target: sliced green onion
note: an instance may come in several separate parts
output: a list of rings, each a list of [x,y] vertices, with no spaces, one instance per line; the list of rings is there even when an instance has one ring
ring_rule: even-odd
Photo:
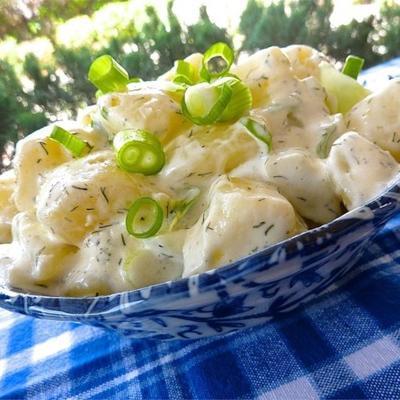
[[[140,173],[146,175],[153,175],[159,172],[165,164],[165,155],[161,143],[155,135],[147,131],[138,129],[129,129],[118,132],[114,137],[113,144],[116,154],[117,163],[120,168],[129,172]]]
[[[224,73],[222,76],[214,77],[210,76],[210,75],[206,69],[202,66],[199,73],[200,77],[203,81],[210,82],[212,83],[213,82],[217,79],[223,77],[232,77],[237,79],[240,80],[240,78],[236,75],[229,72]]]
[[[232,77],[224,77],[214,82],[215,85],[222,84],[228,84],[232,91],[232,95],[230,101],[221,115],[218,120],[219,122],[223,122],[235,120],[239,118],[249,111],[252,105],[252,95],[249,87],[240,80]]]
[[[223,77],[229,77],[234,78],[238,80],[240,80],[240,78],[236,75],[232,73],[228,72],[226,73],[225,73]]]
[[[216,122],[220,117],[231,99],[232,94],[232,90],[228,84],[217,85],[206,83],[202,83],[189,87],[186,91],[181,103],[183,115],[197,125],[207,125]]]
[[[218,42],[213,45],[204,53],[203,62],[203,67],[211,78],[219,77],[228,72],[234,60],[234,52],[227,44],[222,42]]]
[[[223,77],[211,83],[204,82],[187,88],[182,104],[182,110],[184,115],[194,123],[198,125],[204,125],[211,124],[215,122],[222,122],[231,121],[239,118],[251,108],[252,104],[252,97],[250,89],[241,81],[232,77]]]
[[[361,71],[364,64],[364,59],[356,56],[350,55],[346,58],[346,60],[344,66],[342,70],[342,73],[356,80],[358,76]]]
[[[72,134],[66,130],[58,126],[54,126],[51,134],[50,134],[49,138],[61,144],[68,150],[69,150],[74,157],[79,157],[85,154],[85,150],[90,150],[90,146],[86,142]]]
[[[174,100],[179,103],[181,103],[187,87],[180,84],[174,83],[171,81],[159,81],[162,90]]]
[[[240,122],[252,135],[266,144],[267,144],[269,150],[273,149],[272,148],[272,137],[265,125],[249,117],[245,117],[241,119],[240,118]]]
[[[137,77],[131,77],[130,79],[129,77],[128,83],[135,83],[142,82],[142,79]]]
[[[130,207],[127,214],[125,222],[126,228],[129,234],[137,238],[148,238],[153,236],[158,232],[162,225],[163,221],[163,210],[157,201],[149,197],[143,197],[136,200]]]
[[[207,70],[204,66],[202,66],[199,73],[200,78],[204,81],[209,82],[211,81],[211,77]]]
[[[172,231],[178,222],[184,217],[191,207],[192,207],[199,197],[200,193],[200,188],[194,187],[189,189],[183,198],[175,201],[172,205],[172,208],[175,215],[174,217],[169,225],[169,231]]]
[[[338,136],[336,123],[325,128],[320,141],[317,146],[316,151],[317,155],[322,159],[324,159],[328,157],[332,145],[337,138]]]
[[[126,70],[109,55],[103,55],[95,60],[91,65],[88,74],[89,81],[104,94],[111,92],[116,92],[125,91],[126,87],[129,82],[129,76]]]
[[[189,63],[183,60],[179,60],[175,62],[176,68],[176,73],[173,79],[174,83],[190,85],[194,84],[196,79],[196,75],[194,67]]]

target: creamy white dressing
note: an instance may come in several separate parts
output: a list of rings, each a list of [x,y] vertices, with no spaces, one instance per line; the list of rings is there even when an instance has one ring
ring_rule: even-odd
[[[174,135],[181,129],[187,125],[187,121],[183,118],[180,107],[180,104],[167,94],[163,81],[143,82],[130,85],[128,92],[107,94],[98,98],[97,111],[92,117],[97,125],[101,125],[104,130],[109,133],[111,139],[119,131],[132,128],[143,129],[147,130],[157,135],[163,140],[168,139],[170,135]]]
[[[16,183],[16,178],[14,170],[9,170],[0,175],[0,239],[0,243],[6,243],[12,241],[11,228],[12,220],[14,216],[17,212],[17,208],[13,199],[13,194],[15,189]]]
[[[41,185],[46,181],[45,174],[49,171],[53,171],[56,167],[73,159],[72,155],[63,147],[49,138],[53,128],[53,124],[35,132],[21,140],[17,143],[15,156],[13,160],[13,166],[16,174],[17,182],[13,196],[18,210],[23,211],[27,211],[36,208],[36,196]],[[107,146],[107,137],[103,134],[96,132],[91,128],[78,123],[74,121],[63,121],[56,124],[59,126],[71,132],[76,133],[77,137],[87,141],[93,147],[93,151],[101,150]]]
[[[223,176],[214,183],[210,192],[210,202],[208,207],[193,227],[189,229],[183,249],[184,265],[184,276],[202,272],[231,262],[247,254],[251,254],[272,244],[306,230],[306,226],[298,217],[293,207],[273,186],[252,180]]]
[[[400,162],[400,115],[399,111],[400,107],[400,79],[392,79],[382,89],[370,95],[353,107],[346,117],[346,125],[348,130],[354,130],[383,149],[388,151]]]
[[[327,165],[337,194],[343,199],[344,204],[349,211],[363,204],[384,190],[399,173],[399,165],[389,152],[383,150],[379,147],[366,139],[355,132],[347,132],[334,142],[334,143],[327,161]]]
[[[20,290],[57,295],[77,296],[100,295],[138,288],[191,275],[227,264],[301,232],[312,226],[328,222],[342,214],[346,208],[350,210],[377,196],[398,176],[400,155],[399,82],[394,80],[380,92],[374,93],[354,106],[347,115],[329,113],[326,103],[327,94],[319,79],[319,63],[327,61],[322,54],[306,46],[290,46],[283,49],[273,47],[257,52],[230,69],[251,88],[253,100],[250,116],[265,124],[272,138],[271,148],[253,136],[240,122],[195,126],[182,115],[179,94],[172,83],[175,67],[155,81],[129,84],[127,92],[106,94],[98,99],[97,104],[82,111],[77,120],[56,123],[89,143],[93,148],[90,154],[75,160],[64,147],[48,138],[53,126],[45,127],[18,142],[12,170],[0,176],[0,244],[0,280]],[[148,129],[160,139],[166,156],[166,164],[156,176],[146,176],[126,172],[117,167],[111,139],[120,129]],[[147,239],[137,239],[128,234],[125,225],[126,209],[141,196],[150,196],[159,202],[164,214],[164,222],[157,235]],[[183,218],[176,220],[178,201],[192,190],[199,194]],[[198,73],[203,58],[200,53],[186,58]]]
[[[310,153],[299,149],[291,149],[269,157],[266,166],[269,181],[273,183],[286,198],[290,201],[301,216],[318,224],[326,223],[341,215],[341,199],[336,195],[327,169],[323,161]]]

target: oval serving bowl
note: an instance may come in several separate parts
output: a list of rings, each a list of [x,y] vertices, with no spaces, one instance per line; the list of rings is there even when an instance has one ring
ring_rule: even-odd
[[[79,298],[55,297],[20,293],[5,287],[0,287],[0,306],[9,310],[40,318],[80,322],[96,326],[110,328],[132,338],[173,339],[192,339],[231,332],[265,323],[276,316],[289,311],[316,297],[351,270],[370,241],[379,230],[400,208],[400,187],[398,181],[383,194],[371,202],[352,211],[329,223],[303,233],[221,268],[187,278],[126,292],[106,296]]]

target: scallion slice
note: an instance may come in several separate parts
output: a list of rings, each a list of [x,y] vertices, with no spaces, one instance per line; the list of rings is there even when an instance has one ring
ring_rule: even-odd
[[[324,133],[323,133],[320,141],[317,146],[316,151],[317,155],[322,159],[324,159],[328,157],[332,145],[337,138],[338,136],[337,130],[337,126],[334,124],[324,128]]]
[[[181,103],[187,87],[185,85],[174,83],[171,81],[159,81],[160,86],[161,90],[162,90],[174,100],[179,103]]]
[[[164,216],[161,206],[153,199],[149,197],[143,197],[136,200],[130,207],[127,214],[125,222],[126,228],[129,234],[137,238],[148,238],[157,234],[162,225]]]
[[[227,44],[222,42],[214,43],[204,54],[203,59],[203,68],[207,73],[209,77],[214,78],[219,77],[223,75],[228,72],[234,60],[234,52]],[[203,70],[202,78],[205,75]]]
[[[183,60],[179,60],[175,62],[176,68],[176,73],[173,79],[173,82],[176,83],[181,84],[192,85],[195,83],[196,77],[195,71],[193,66],[189,63]]]
[[[192,207],[199,197],[200,193],[200,189],[196,187],[191,187],[186,193],[184,197],[180,199],[173,202],[172,206],[174,217],[169,225],[169,231],[172,231],[178,222],[184,217],[191,207]]]
[[[129,172],[140,173],[146,175],[153,175],[159,172],[165,164],[165,155],[161,143],[155,135],[147,131],[138,129],[129,129],[118,132],[114,137],[113,144],[116,154],[117,163],[120,168]]]
[[[233,77],[224,77],[214,82],[215,85],[222,84],[228,84],[232,91],[232,95],[230,101],[217,121],[223,122],[236,120],[242,116],[249,111],[252,105],[252,96],[251,92],[249,88],[245,83],[240,80]]]
[[[129,82],[129,76],[126,70],[109,55],[103,55],[95,60],[91,65],[88,74],[88,78],[91,83],[104,94],[111,92],[118,92],[125,91],[126,87]]]
[[[194,123],[198,125],[204,125],[211,124],[215,122],[224,122],[238,119],[250,109],[252,104],[252,97],[250,89],[241,81],[233,77],[224,77],[218,79],[211,83],[204,82],[187,88],[182,104],[182,110],[184,115]]]
[[[85,150],[90,150],[90,146],[86,142],[72,134],[66,130],[58,126],[54,126],[53,130],[49,137],[51,139],[61,144],[68,150],[69,150],[74,157],[79,157],[85,154]]]
[[[212,79],[207,70],[203,65],[200,70],[199,75],[202,81],[210,82],[211,80]]]
[[[225,84],[217,85],[206,83],[201,83],[190,87],[186,91],[181,103],[183,114],[196,125],[208,125],[217,121],[220,117],[231,99],[232,94],[232,90],[229,85]]]
[[[342,73],[356,80],[358,76],[361,71],[364,64],[364,59],[353,55],[349,55],[346,59],[343,69],[342,68]]]
[[[245,117],[240,120],[240,122],[252,135],[266,144],[267,144],[269,150],[271,150],[272,146],[272,137],[270,133],[264,124],[262,124],[254,119],[249,117]]]
[[[130,79],[129,77],[128,83],[135,83],[142,82],[142,79],[137,77],[131,77]]]

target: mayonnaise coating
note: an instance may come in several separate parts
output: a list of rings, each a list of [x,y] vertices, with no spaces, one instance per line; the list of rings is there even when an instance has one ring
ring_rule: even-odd
[[[334,142],[327,160],[327,166],[337,194],[342,198],[344,204],[349,211],[371,200],[382,192],[395,179],[399,172],[399,165],[389,152],[383,150],[379,147],[366,139],[355,132],[347,132]]]
[[[15,156],[13,160],[13,164],[16,175],[17,183],[14,197],[16,205],[20,211],[28,211],[36,207],[36,198],[40,186],[44,183],[45,179],[44,174],[54,169],[58,166],[73,159],[72,155],[59,143],[53,140],[49,137],[55,124],[71,132],[75,133],[77,137],[88,142],[92,146],[94,151],[103,149],[107,143],[107,138],[103,135],[96,132],[92,129],[84,126],[74,121],[63,121],[43,128],[24,138],[17,143]]]
[[[229,125],[225,124],[207,127],[193,127],[178,137],[165,147],[166,155],[168,163],[160,173],[160,179],[170,183],[170,185],[177,186],[182,185],[183,181],[191,185],[203,186],[208,184],[217,177],[223,174],[228,173],[232,170],[250,159],[254,159],[258,155],[260,150],[260,146],[248,132],[244,126],[239,123]]]
[[[311,77],[301,80],[294,77],[288,77],[285,82],[281,81],[275,85],[270,87],[269,90],[271,101],[265,106],[253,109],[249,114],[263,121],[271,133],[274,152],[277,152],[292,148],[300,148],[308,151],[312,153],[316,153],[320,142],[323,138],[327,128],[333,127],[341,130],[342,117],[337,115],[330,115],[325,103],[325,99],[326,95],[321,85],[315,78]]]
[[[16,188],[16,178],[14,170],[8,170],[0,175],[0,243],[6,243],[12,241],[11,227],[12,219],[18,211],[14,202],[13,195]]]
[[[130,174],[116,167],[113,152],[106,150],[101,152],[97,152],[85,158],[72,161],[56,169],[48,175],[45,183],[40,189],[37,200],[37,220],[68,244],[79,245],[86,234],[107,225],[114,223],[113,218],[118,212],[124,212],[131,202],[146,190],[143,183],[143,178],[139,175]]]
[[[322,61],[327,61],[326,57],[315,49],[309,46],[303,45],[291,45],[282,49],[283,51],[289,59],[292,68],[297,78],[302,79],[312,76],[318,79],[320,74],[319,67]]]
[[[180,105],[166,93],[165,85],[161,82],[142,82],[131,84],[127,92],[119,93],[111,93],[100,97],[98,101],[97,111],[94,116],[94,120],[104,128],[111,136],[124,129],[142,129],[147,130],[163,138],[175,134],[177,130],[181,129],[185,122],[180,109]]]
[[[269,181],[277,187],[280,193],[286,197],[292,204],[301,216],[319,224],[327,223],[341,215],[341,199],[336,195],[324,162],[320,159],[302,150],[294,149],[282,152],[272,156],[267,160],[266,167]]]
[[[0,175],[0,244],[0,281],[20,290],[51,295],[80,296],[95,296],[135,289],[196,274],[231,263],[320,224],[326,223],[379,195],[398,178],[400,154],[399,81],[394,79],[388,86],[359,102],[346,114],[329,112],[329,100],[320,71],[327,61],[324,55],[307,46],[293,45],[281,49],[274,46],[238,60],[229,70],[251,89],[252,105],[245,118],[205,125],[195,125],[183,113],[181,103],[184,89],[173,82],[176,71],[175,66],[155,81],[128,84],[126,91],[101,95],[95,104],[80,112],[77,121],[62,121],[55,123],[90,145],[90,153],[74,158],[66,147],[50,138],[54,124],[35,132],[18,142],[12,170]],[[157,174],[149,176],[125,171],[119,166],[113,140],[115,134],[126,129],[143,129],[158,137],[166,162]],[[126,222],[128,210],[140,197],[151,197],[162,210],[162,222],[156,234],[146,238],[134,237]],[[200,78],[203,56],[197,52],[184,60],[192,65],[195,79]],[[247,118],[253,119],[260,130],[250,131]],[[328,83],[336,89],[335,82]]]
[[[13,241],[11,245],[11,251],[13,259],[12,268],[8,268],[8,280],[11,285],[17,287],[22,287],[26,286],[35,291],[44,291],[41,289],[47,289],[50,281],[52,284],[62,278],[66,271],[68,263],[68,259],[74,255],[79,248],[66,244],[61,241],[38,222],[33,212],[21,212],[16,215],[13,220]]]
[[[189,230],[183,247],[184,269],[183,276],[187,276],[205,271],[231,262],[303,231],[307,228],[298,217],[292,205],[272,186],[265,183],[243,179],[224,176],[215,182],[210,192],[208,207],[193,227]]]
[[[379,91],[373,93],[357,104],[353,108],[346,116],[346,125],[348,130],[354,130],[383,149],[389,151],[396,160],[400,162],[400,115],[399,111],[400,107],[400,79],[393,79]]]
[[[274,92],[276,87],[281,85],[282,82],[288,85],[294,76],[293,70],[291,68],[289,59],[279,47],[271,47],[259,51],[248,57],[238,64],[232,67],[231,72],[236,75],[245,82],[252,92],[253,102],[253,107],[260,107],[271,101],[271,91]]]

